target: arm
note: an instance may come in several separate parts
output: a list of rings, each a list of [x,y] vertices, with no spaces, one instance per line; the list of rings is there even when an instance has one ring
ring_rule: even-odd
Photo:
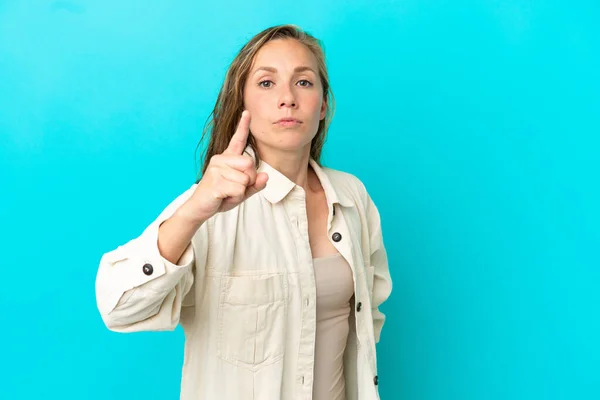
[[[97,305],[105,325],[111,330],[118,332],[150,331],[159,330],[174,330],[178,323],[182,304],[194,282],[194,264],[203,262],[207,251],[206,228],[205,224],[191,223],[184,214],[180,212],[181,207],[190,197],[194,191],[193,186],[174,200],[144,231],[140,236],[102,256],[96,278],[96,293]],[[200,235],[199,248],[194,248],[190,239],[196,234]]]
[[[252,158],[243,154],[249,133],[250,114],[243,110],[238,127],[225,151],[221,154],[211,156],[209,164],[200,182],[175,199],[139,237],[104,255],[101,259],[96,281],[97,304],[104,322],[109,329],[120,332],[129,332],[147,330],[174,330],[179,322],[182,305],[192,305],[194,300],[194,268],[204,268],[208,251],[208,234],[205,222],[215,214],[233,209],[266,186],[268,174],[256,172]],[[196,236],[197,240],[191,241]]]
[[[392,282],[389,270],[387,255],[383,240],[380,215],[376,206],[367,193],[367,212],[369,235],[371,253],[370,256],[370,263],[374,268],[372,307],[373,323],[375,339],[376,343],[379,342],[382,327],[385,321],[385,315],[379,310],[379,306],[385,302],[390,296],[392,288]]]

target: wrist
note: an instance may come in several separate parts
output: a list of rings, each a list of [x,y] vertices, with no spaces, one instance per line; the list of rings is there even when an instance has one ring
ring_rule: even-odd
[[[210,216],[199,213],[191,208],[187,202],[186,202],[177,209],[174,214],[173,217],[179,220],[183,223],[194,226],[197,230],[204,222],[210,218]]]

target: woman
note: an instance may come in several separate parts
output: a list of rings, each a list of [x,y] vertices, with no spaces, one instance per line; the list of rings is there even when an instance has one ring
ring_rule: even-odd
[[[200,180],[172,202],[140,236],[102,256],[96,282],[97,305],[108,329],[119,332],[171,330],[181,323],[186,337],[180,399],[320,399],[378,399],[376,347],[385,316],[377,309],[389,296],[392,288],[377,210],[362,183],[353,175],[320,166],[319,160],[331,114],[331,95],[322,47],[314,37],[291,25],[268,28],[251,39],[240,51],[228,70],[209,123],[210,137]]]

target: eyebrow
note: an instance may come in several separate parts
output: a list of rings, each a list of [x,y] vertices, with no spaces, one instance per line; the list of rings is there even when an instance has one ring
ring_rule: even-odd
[[[298,73],[299,72],[310,71],[314,73],[316,76],[316,72],[311,68],[307,66],[299,66],[295,68],[294,67],[294,72]],[[277,69],[272,67],[262,66],[256,69],[253,74],[257,73],[257,72],[262,70],[274,73],[278,72],[277,71]]]

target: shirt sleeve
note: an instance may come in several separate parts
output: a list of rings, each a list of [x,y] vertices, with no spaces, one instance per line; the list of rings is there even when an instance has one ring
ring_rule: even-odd
[[[390,296],[392,289],[392,281],[389,269],[387,254],[384,243],[381,226],[381,220],[379,212],[371,197],[367,194],[367,213],[371,254],[370,255],[370,264],[374,269],[372,302],[371,300],[374,334],[376,343],[379,342],[382,328],[386,318],[385,314],[380,311],[380,307]]]
[[[186,248],[176,265],[163,258],[158,249],[158,229],[161,223],[168,219],[193,193],[196,185],[193,186],[170,203],[150,225],[144,230],[140,236],[104,254],[101,258],[96,278],[96,301],[103,321],[110,330],[120,332],[174,330],[178,325],[182,304],[193,304],[193,293],[189,293],[194,283],[194,271],[197,263],[205,259],[207,239],[199,238],[201,248],[195,249],[192,241]],[[206,236],[206,223],[197,231],[196,236]],[[202,255],[199,257],[194,253],[198,252]]]

